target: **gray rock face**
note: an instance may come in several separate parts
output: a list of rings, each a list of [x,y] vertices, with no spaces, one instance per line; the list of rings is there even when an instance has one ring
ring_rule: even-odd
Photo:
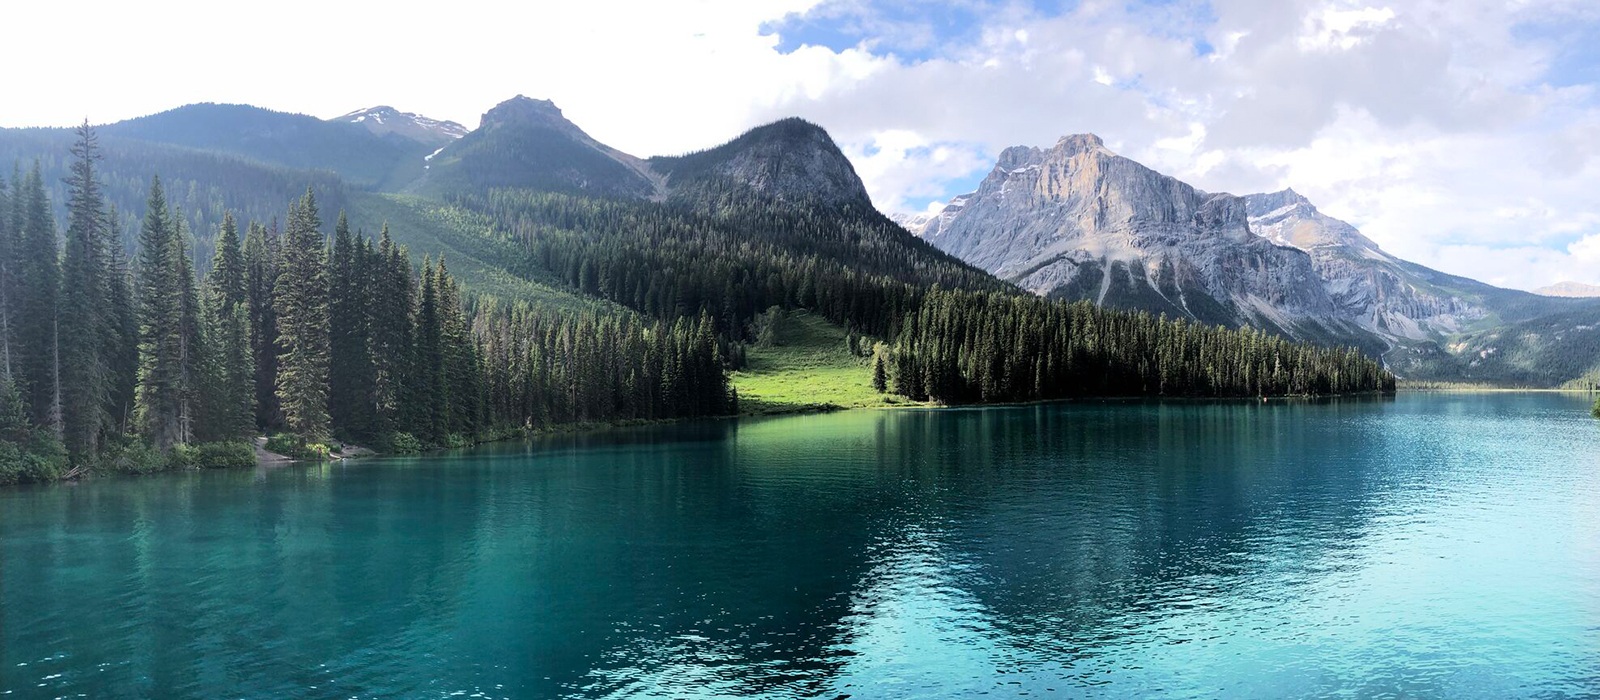
[[[1252,232],[1247,201],[1234,195],[1206,193],[1109,151],[1097,136],[1067,136],[1048,149],[1017,147],[1007,149],[976,192],[956,198],[938,215],[901,220],[933,245],[1035,293],[1056,298],[1087,299],[1106,306],[1149,310],[1206,322],[1274,328],[1297,337],[1327,339],[1345,336],[1354,330],[1343,320],[1305,251],[1272,242]]]
[[[1290,189],[1279,192],[1246,196],[1251,226],[1258,234],[1279,244],[1305,250],[1341,316],[1386,339],[1419,341],[1451,335],[1491,314],[1482,297],[1500,291],[1470,280],[1450,276],[1391,256],[1349,224],[1321,213],[1304,197]]]
[[[754,194],[781,201],[818,203],[827,206],[854,205],[870,207],[870,199],[854,168],[823,128],[797,118],[789,118],[752,129],[734,140],[714,148],[682,156],[651,158],[648,164],[656,171],[666,174],[668,186],[674,190],[695,191],[703,187],[724,187],[731,184]]]

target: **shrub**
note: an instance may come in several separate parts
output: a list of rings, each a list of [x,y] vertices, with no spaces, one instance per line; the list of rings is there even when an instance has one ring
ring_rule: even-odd
[[[133,474],[145,474],[161,471],[167,467],[169,462],[160,452],[142,441],[135,440],[124,443],[105,454],[102,460],[103,467],[115,472]]]
[[[304,441],[292,434],[281,433],[270,436],[264,445],[267,451],[293,458],[304,448]]]
[[[198,447],[186,444],[174,445],[166,454],[165,468],[171,470],[184,470],[197,468]]]
[[[331,451],[327,445],[319,443],[308,443],[301,437],[291,434],[280,434],[269,437],[265,446],[266,450],[297,460],[326,460]]]
[[[217,442],[205,443],[194,446],[191,466],[198,468],[216,469],[229,468],[233,469],[254,467],[256,463],[255,451],[249,443],[235,441],[233,442]]]
[[[390,434],[382,441],[381,450],[388,453],[400,455],[416,454],[422,452],[423,444],[413,435],[407,432],[395,432]]]
[[[26,449],[13,443],[0,441],[0,484],[11,484],[56,481],[66,472],[67,461],[64,451],[50,449],[49,441],[37,441],[41,444],[31,445]]]

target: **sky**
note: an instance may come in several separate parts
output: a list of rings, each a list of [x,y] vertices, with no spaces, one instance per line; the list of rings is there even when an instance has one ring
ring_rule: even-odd
[[[1063,135],[1093,131],[1117,152],[1209,191],[1243,194],[1292,187],[1402,258],[1499,285],[1527,289],[1565,279],[1600,284],[1600,4],[1589,0],[1135,0],[1131,1],[689,0],[675,2],[454,0],[433,5],[295,0],[254,3],[172,0],[61,3],[19,0],[6,8],[5,77],[0,79],[0,126],[59,126],[117,121],[195,102],[237,102],[326,117],[381,103],[474,127],[483,111],[516,94],[551,99],[595,138],[636,155],[674,154],[718,144],[757,124],[796,114],[826,127],[854,164],[880,210],[922,212],[976,186],[1006,146],[1049,146]]]

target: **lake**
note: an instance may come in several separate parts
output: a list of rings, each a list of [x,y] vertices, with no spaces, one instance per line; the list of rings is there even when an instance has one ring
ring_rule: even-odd
[[[0,693],[14,697],[823,697],[1265,697],[1308,696],[1563,697],[1600,695],[1600,428],[1582,395],[1405,393],[1394,399],[1215,403],[1093,402],[976,409],[877,411],[688,423],[563,436],[436,455],[251,471],[189,473],[0,491]]]

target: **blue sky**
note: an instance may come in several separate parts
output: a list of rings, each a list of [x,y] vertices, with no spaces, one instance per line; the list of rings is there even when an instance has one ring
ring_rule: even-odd
[[[199,0],[87,1],[87,5],[26,2],[7,10],[8,27],[71,27],[85,51],[64,51],[56,31],[17,31],[8,36],[8,53],[29,69],[9,72],[0,126],[109,122],[199,101],[240,102],[328,117],[380,103],[474,126],[483,110],[516,93],[552,99],[592,136],[639,156],[706,148],[767,120],[800,115],[826,127],[854,163],[880,209],[913,212],[973,188],[1008,145],[1049,146],[1066,133],[1097,132],[1115,151],[1210,191],[1245,193],[1294,187],[1330,214],[1351,222],[1392,253],[1440,269],[1524,289],[1566,278],[1600,284],[1600,3],[1588,0],[1276,0],[1011,2],[1002,0],[687,0],[667,4],[621,0],[515,4],[489,0],[457,0],[433,13],[403,12],[374,0],[217,4]],[[281,45],[287,36],[313,51],[248,50]]]

